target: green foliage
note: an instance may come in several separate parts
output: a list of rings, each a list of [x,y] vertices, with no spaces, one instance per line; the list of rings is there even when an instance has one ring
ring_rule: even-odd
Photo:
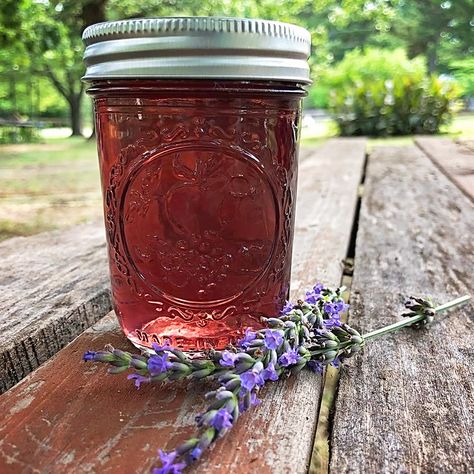
[[[440,127],[451,120],[460,92],[458,86],[452,81],[442,80],[435,76],[427,76],[425,66],[422,60],[418,59],[409,60],[402,50],[392,51],[371,49],[364,53],[357,50],[347,54],[343,61],[338,64],[326,81],[331,84],[330,110],[337,123],[341,135],[347,136],[360,135],[379,136],[402,135],[421,133],[428,134],[438,133]]]
[[[445,72],[449,71],[448,63],[452,61],[474,53],[474,44],[472,40],[474,31],[474,0],[398,0],[392,30],[393,34],[402,40],[410,58],[422,55],[426,57],[429,72]]]
[[[474,97],[474,58],[470,57],[460,60],[454,61],[449,65],[453,75],[459,84],[462,90],[462,96],[465,98]]]
[[[316,83],[312,85],[308,92],[308,96],[305,100],[305,108],[327,109],[329,105],[329,101],[330,89],[328,85],[320,82],[316,82]]]
[[[85,27],[92,23],[108,20],[158,16],[209,15],[263,18],[297,23],[311,31],[313,44],[310,62],[314,83],[305,106],[323,108],[328,106],[330,89],[335,87],[336,78],[326,72],[327,68],[341,61],[345,54],[355,48],[375,47],[392,49],[404,48],[410,57],[423,55],[430,70],[454,75],[463,88],[464,97],[469,97],[473,92],[472,65],[467,58],[474,52],[473,34],[474,0],[209,0],[86,0],[1,0],[0,5],[0,116],[10,116],[14,113],[31,117],[69,114],[75,134],[80,132],[80,116],[89,116],[82,99],[84,87],[80,79],[83,73],[81,33]],[[378,70],[388,71],[388,66],[368,59],[366,66],[369,71]]]

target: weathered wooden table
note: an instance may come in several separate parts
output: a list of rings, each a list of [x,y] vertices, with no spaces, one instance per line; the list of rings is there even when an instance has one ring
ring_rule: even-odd
[[[1,376],[0,473],[124,473],[147,472],[152,465],[158,448],[170,449],[194,432],[194,414],[204,408],[202,383],[167,386],[144,386],[138,392],[124,376],[106,376],[104,367],[80,362],[85,349],[100,349],[107,343],[130,349],[110,311],[104,238],[100,222],[29,238],[15,238],[0,244],[0,372]],[[235,428],[214,446],[192,472],[206,473],[301,473],[305,471],[343,473],[453,473],[474,472],[474,366],[472,305],[443,317],[429,330],[409,330],[370,343],[364,353],[344,364],[336,391],[329,389],[335,378],[334,371],[324,378],[309,372],[265,387],[262,404],[240,418]],[[292,286],[293,297],[318,280],[335,287],[343,281],[350,286],[350,324],[366,331],[397,320],[405,295],[433,295],[442,302],[466,293],[474,294],[474,151],[469,143],[460,144],[421,137],[417,146],[376,148],[367,158],[364,139],[334,139],[316,151],[304,150],[301,158]]]

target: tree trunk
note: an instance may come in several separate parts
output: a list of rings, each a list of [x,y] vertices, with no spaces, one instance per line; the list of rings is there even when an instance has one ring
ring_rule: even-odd
[[[427,52],[427,61],[428,73],[431,75],[435,73],[436,72],[437,64],[437,45],[436,43],[431,45]]]
[[[81,106],[81,102],[82,94],[78,94],[80,95],[76,95],[69,100],[70,113],[70,117],[72,132],[71,136],[82,136],[82,125]]]

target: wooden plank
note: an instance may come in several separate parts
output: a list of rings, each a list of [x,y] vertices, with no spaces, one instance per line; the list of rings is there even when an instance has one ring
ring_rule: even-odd
[[[205,408],[202,394],[210,387],[199,383],[167,386],[145,386],[138,393],[123,376],[106,376],[104,367],[81,364],[80,359],[84,350],[102,348],[108,341],[117,347],[130,349],[117,327],[114,317],[110,315],[67,347],[25,381],[0,398],[0,410],[7,415],[0,430],[0,472],[4,474],[37,470],[50,473],[63,472],[146,472],[154,462],[157,448],[171,449],[193,433],[195,428],[194,415]],[[339,284],[341,276],[341,261],[346,255],[356,204],[357,189],[363,168],[365,144],[363,139],[331,141],[302,164],[300,174],[293,275],[293,295],[298,295],[317,279],[332,285]],[[273,384],[264,390],[262,405],[240,418],[235,428],[204,457],[194,472],[210,473],[245,472],[306,472],[311,452],[319,402],[321,378],[313,373],[305,372],[287,381]]]
[[[74,227],[66,231],[57,231],[26,238],[18,237],[0,243],[0,353],[0,393],[7,390],[111,310],[109,293],[105,246],[105,237],[102,222]]]
[[[458,140],[454,141],[446,138],[432,137],[418,137],[415,141],[416,143],[434,163],[438,167],[471,199],[474,201],[474,148],[472,144],[472,140]]]
[[[363,354],[343,365],[332,432],[330,473],[471,473],[474,465],[474,354],[472,348],[472,304],[457,310],[455,314],[441,316],[431,328],[418,331],[408,329],[369,343]],[[417,149],[413,146],[402,148],[379,148],[370,156],[357,238],[355,266],[349,323],[365,332],[396,321],[403,310],[403,301],[408,296],[434,296],[439,304],[465,294],[474,295],[474,281],[472,277],[474,249],[474,205]]]

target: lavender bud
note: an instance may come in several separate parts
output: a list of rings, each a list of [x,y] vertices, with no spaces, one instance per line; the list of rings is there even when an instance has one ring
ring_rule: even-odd
[[[123,372],[129,368],[128,366],[117,366],[108,369],[108,373],[113,374],[118,374]]]
[[[252,362],[245,361],[237,364],[236,363],[235,369],[236,373],[240,374],[241,373],[246,371],[253,367],[254,363]]]
[[[165,380],[168,376],[167,372],[164,372],[158,375],[155,375],[150,378],[151,382],[159,382]]]
[[[217,393],[217,391],[215,390],[213,391],[207,392],[204,397],[206,398],[204,399],[210,399],[215,397]]]
[[[238,354],[237,359],[238,362],[248,362],[253,364],[257,361],[255,359],[246,353],[242,353],[244,352]]]
[[[274,327],[282,327],[283,325],[283,323],[281,319],[277,318],[263,318],[263,319],[269,326]]]
[[[169,347],[168,351],[173,354],[183,362],[188,362],[189,364],[189,358],[181,351],[177,349]]]
[[[196,369],[202,369],[209,368],[213,367],[212,363],[209,362],[211,361],[205,360],[192,360],[191,363],[192,367]]]
[[[264,340],[262,339],[256,339],[254,340],[248,344],[248,347],[255,348],[264,346]]]
[[[355,336],[360,336],[360,333],[356,330],[348,325],[344,323],[343,325],[342,323],[342,328],[348,333]]]
[[[168,380],[172,381],[179,380],[180,380],[186,377],[188,374],[184,372],[176,371],[177,372],[172,372],[172,373],[168,375]]]
[[[206,377],[212,374],[213,372],[213,368],[206,368],[208,369],[203,369],[196,371],[191,374],[191,377],[197,379],[201,379]]]
[[[329,362],[333,361],[337,356],[337,351],[326,351],[322,356],[322,360]]]
[[[208,411],[202,414],[196,416],[195,419],[199,427],[206,425],[209,425],[213,418],[217,412],[217,409],[212,409],[208,408]]]
[[[198,438],[192,438],[181,444],[177,449],[176,447],[176,451],[178,455],[182,455],[191,450],[198,444],[199,440]]]
[[[225,400],[222,400],[216,399],[209,405],[208,409],[211,410],[217,410],[221,408],[225,404]]]
[[[330,340],[335,341],[338,343],[340,342],[337,336],[332,332],[328,331],[324,331],[322,334],[322,338],[323,337]]]
[[[236,379],[233,379],[231,380],[225,384],[225,388],[230,391],[232,391],[240,387],[241,383],[239,378]]]
[[[101,362],[112,362],[115,360],[114,356],[111,352],[101,351],[100,352],[96,352],[94,355],[94,359],[93,360]]]
[[[147,362],[144,360],[135,356],[134,355],[132,359],[130,365],[134,368],[139,370],[143,370],[147,369]]]
[[[221,359],[222,355],[222,353],[221,351],[217,351],[213,349],[212,348],[209,352],[209,358],[213,361],[217,362]],[[192,361],[195,362],[200,362],[198,361]]]
[[[309,331],[307,327],[303,325],[300,329],[300,337],[303,341],[305,340],[309,340],[311,336]]]
[[[216,394],[216,398],[219,400],[225,400],[232,399],[234,396],[235,395],[231,392],[227,390],[218,390]]]
[[[350,341],[356,344],[362,344],[364,341],[362,337],[357,335],[352,335]]]
[[[224,384],[232,380],[236,379],[240,380],[240,378],[237,374],[231,373],[225,373],[221,375],[220,375],[218,379],[221,384]]]
[[[198,445],[201,450],[203,451],[211,444],[214,439],[216,435],[216,431],[214,427],[209,427],[203,434]]]
[[[132,355],[119,349],[114,349],[113,352],[114,355],[118,358],[124,361],[129,362],[132,360]]]
[[[182,372],[188,372],[191,370],[189,366],[185,364],[177,362],[172,362],[171,364],[171,368],[173,371]]]

